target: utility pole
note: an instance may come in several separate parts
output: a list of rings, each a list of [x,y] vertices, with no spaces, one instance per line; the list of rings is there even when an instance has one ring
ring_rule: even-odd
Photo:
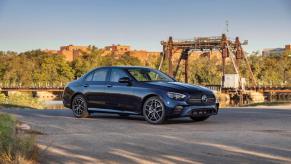
[[[229,33],[229,21],[227,20],[225,22],[226,30],[226,34],[228,37]]]

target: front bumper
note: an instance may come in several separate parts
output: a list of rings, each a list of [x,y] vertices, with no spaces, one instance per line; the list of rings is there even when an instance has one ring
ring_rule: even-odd
[[[184,106],[182,105],[178,105],[173,108],[169,109],[167,114],[169,118],[170,117],[185,117],[194,116],[192,117],[206,116],[217,115],[219,110],[219,103],[215,103],[217,104],[205,105],[198,105],[200,106],[192,105],[188,105]]]
[[[71,104],[70,100],[63,98],[63,103],[64,107],[69,108],[71,108]]]
[[[172,99],[166,96],[162,97],[162,98],[165,104],[164,103],[166,110],[166,114],[168,118],[187,117],[191,116],[195,117],[204,116],[217,115],[218,113],[219,107],[219,103],[215,98],[215,102],[208,102],[204,103],[200,102],[190,102],[187,100],[182,100],[180,101]]]
[[[219,105],[217,104],[215,105],[199,106],[190,106],[184,107],[180,114],[181,117],[186,116],[206,116],[215,115],[217,114],[219,109]]]

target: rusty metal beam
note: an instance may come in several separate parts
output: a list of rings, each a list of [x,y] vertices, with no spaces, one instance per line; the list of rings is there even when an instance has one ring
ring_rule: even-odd
[[[222,34],[221,41],[221,47],[222,63],[222,83],[221,81],[222,88],[224,87],[225,79],[225,72],[226,58],[230,55],[227,53],[229,53],[227,45],[228,44],[227,42],[227,38],[225,34]]]
[[[167,46],[163,45],[163,51],[160,55],[161,58],[160,63],[158,69],[159,70],[161,70],[162,66],[166,56],[166,47]]]
[[[222,58],[222,86],[224,86],[225,74],[226,58],[231,56],[232,62],[234,66],[237,74],[239,73],[238,66],[240,58],[243,58],[246,62],[249,68],[248,68],[250,72],[255,85],[256,85],[255,79],[246,57],[244,55],[243,50],[241,45],[247,44],[247,40],[242,43],[240,42],[238,37],[234,40],[227,38],[225,34],[220,35],[222,36],[208,37],[197,37],[193,39],[183,40],[175,40],[171,37],[166,41],[161,41],[161,45],[163,46],[163,51],[168,61],[168,74],[173,77],[176,77],[182,60],[183,60],[183,55],[181,55],[178,61],[175,71],[173,73],[173,67],[172,58],[175,51],[182,50],[183,53],[186,49],[189,51],[200,51],[209,50],[210,52],[213,50],[217,50],[221,52]],[[184,69],[185,77],[185,82],[188,82],[188,54],[185,60],[185,71]],[[161,70],[162,61],[159,67]],[[163,61],[166,59],[162,58],[161,60]]]
[[[236,51],[237,51],[236,55],[239,55],[235,57],[238,59],[238,60],[242,58],[243,58],[247,66],[249,73],[250,71],[251,79],[252,81],[254,86],[257,86],[256,78],[255,77],[252,70],[248,60],[244,53],[243,49],[240,42],[239,37],[236,37],[235,43],[236,45]]]
[[[172,59],[173,53],[172,55],[173,51],[173,38],[171,37],[169,37],[169,39],[167,43],[167,50],[168,66],[168,74],[173,77],[173,68]]]
[[[185,83],[188,83],[188,55],[189,57],[188,53],[187,56],[185,60],[185,69],[184,67],[185,71],[184,69],[185,73]]]
[[[181,54],[176,67],[175,71],[173,75],[174,79],[176,77],[180,66],[180,64],[182,60],[182,54]]]

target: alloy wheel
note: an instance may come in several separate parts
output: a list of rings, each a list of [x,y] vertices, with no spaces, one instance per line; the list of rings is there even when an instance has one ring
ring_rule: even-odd
[[[164,106],[161,100],[160,99],[156,97],[152,97],[147,100],[144,105],[144,115],[147,121],[151,123],[163,123],[161,122],[165,119],[165,115]]]
[[[76,117],[86,117],[88,116],[87,105],[86,101],[85,100],[82,96],[77,95],[73,100],[72,104],[72,108],[73,112]]]

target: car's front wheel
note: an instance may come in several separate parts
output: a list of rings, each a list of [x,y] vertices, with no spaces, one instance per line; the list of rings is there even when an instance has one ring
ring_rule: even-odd
[[[88,113],[87,103],[85,99],[82,95],[76,95],[73,100],[72,103],[72,109],[74,116],[78,118],[82,118],[89,117],[89,111]]]
[[[164,104],[160,98],[156,96],[152,97],[151,97],[146,100],[143,106],[143,114],[146,120],[147,121],[152,124],[160,124],[164,122],[166,117]]]
[[[191,116],[190,118],[194,121],[198,121],[196,122],[200,121],[204,121],[208,119],[210,117],[208,116],[192,117],[193,116]]]

